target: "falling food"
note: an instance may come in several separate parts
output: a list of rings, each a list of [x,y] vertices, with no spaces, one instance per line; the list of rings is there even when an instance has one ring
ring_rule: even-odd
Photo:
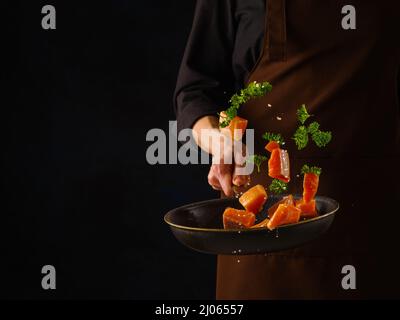
[[[302,219],[315,218],[318,214],[315,197],[318,189],[321,167],[304,165],[301,170],[303,177],[303,195],[301,199],[295,199],[291,194],[284,196],[267,210],[267,216],[260,219],[268,198],[266,188],[260,184],[254,186],[245,192],[237,196],[243,209],[231,208],[226,208],[223,214],[223,221],[224,229],[235,229],[240,230],[252,228],[265,228],[272,230],[282,225],[298,223]],[[266,132],[261,137],[268,142],[263,148],[270,153],[269,157],[257,154],[250,156],[246,161],[256,165],[258,173],[262,172],[261,164],[268,159],[268,176],[273,179],[268,190],[276,194],[282,193],[288,190],[287,186],[290,181],[290,160],[288,151],[281,147],[286,143],[280,133]],[[220,124],[221,130],[239,129],[240,135],[233,140],[240,140],[247,127],[248,121],[237,116],[239,107],[250,99],[266,95],[273,87],[267,82],[252,82],[238,93],[232,96],[229,108],[220,113]],[[332,137],[330,131],[321,131],[319,122],[314,121],[307,125],[306,121],[314,115],[309,114],[304,103],[296,112],[299,126],[292,137],[299,151],[303,149],[308,143],[310,137],[318,147],[324,147],[329,143]],[[283,120],[284,113],[277,113],[269,119]],[[271,104],[267,102],[266,107],[271,108]],[[298,173],[297,178],[302,177]]]
[[[256,185],[245,192],[239,199],[240,204],[247,210],[245,211],[255,214],[259,213],[262,209],[268,197],[265,188],[261,185]]]
[[[237,229],[248,228],[254,225],[255,223],[255,217],[254,213],[244,210],[238,210],[233,208],[227,207],[223,214],[223,224],[225,229]]]
[[[235,118],[241,105],[247,102],[251,99],[263,96],[272,90],[272,85],[267,82],[259,83],[255,81],[247,85],[247,87],[241,90],[237,93],[233,95],[229,101],[229,107],[224,112],[223,110],[224,116],[220,124],[220,128],[225,128],[230,124],[231,120]]]

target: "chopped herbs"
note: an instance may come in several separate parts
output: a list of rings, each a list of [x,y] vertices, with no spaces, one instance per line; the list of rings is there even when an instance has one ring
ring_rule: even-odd
[[[258,155],[251,155],[247,160],[247,162],[252,163],[254,163],[256,165],[258,173],[260,172],[260,168],[262,163],[268,159],[266,156]]]
[[[304,103],[297,111],[297,117],[299,121],[303,126],[305,122],[311,115],[308,112]]]
[[[248,101],[253,98],[264,96],[268,92],[272,91],[272,86],[269,82],[265,82],[259,83],[255,81],[250,83],[247,87],[243,89],[238,93],[234,94],[229,101],[230,105],[226,111],[225,109],[225,114],[221,123],[220,122],[220,127],[224,127],[228,126],[230,122],[237,114],[238,110],[240,106]]]
[[[284,192],[287,191],[287,183],[286,183],[282,181],[277,179],[273,179],[269,187],[269,189],[272,193],[279,194]]]
[[[301,172],[302,174],[311,173],[315,174],[319,176],[321,173],[322,169],[318,167],[314,166],[309,166],[306,164],[302,166]]]
[[[285,144],[284,140],[281,134],[277,134],[268,132],[265,132],[262,136],[263,139],[269,141],[267,142],[274,141],[280,144],[281,145]]]
[[[303,126],[298,127],[293,137],[293,139],[295,142],[298,149],[299,150],[303,149],[307,146],[309,138],[308,139],[308,135],[307,128],[306,127],[302,125]]]

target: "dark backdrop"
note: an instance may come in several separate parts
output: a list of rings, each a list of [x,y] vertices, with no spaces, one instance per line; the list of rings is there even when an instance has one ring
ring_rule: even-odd
[[[147,131],[153,127],[167,129],[169,120],[174,120],[172,97],[179,65],[193,18],[194,0],[142,1],[113,0],[99,2],[49,1],[23,1],[7,13],[15,19],[7,30],[13,32],[10,43],[15,50],[14,63],[9,62],[12,72],[9,78],[16,92],[5,114],[8,143],[3,152],[3,185],[6,189],[3,202],[2,265],[0,292],[3,298],[214,298],[215,282],[215,257],[189,251],[175,240],[163,222],[163,215],[170,209],[183,204],[219,196],[206,185],[207,166],[148,166],[145,157]],[[55,265],[57,273],[57,289],[45,291],[41,288],[41,267],[47,264]],[[46,4],[55,5],[57,12],[57,30],[41,29],[41,7]]]

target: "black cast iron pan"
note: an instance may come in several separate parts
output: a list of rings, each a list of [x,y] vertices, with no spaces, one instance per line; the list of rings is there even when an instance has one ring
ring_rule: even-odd
[[[259,229],[223,230],[222,214],[226,206],[243,209],[236,198],[219,199],[204,201],[183,206],[170,211],[164,216],[164,220],[170,227],[174,235],[181,243],[190,248],[200,252],[214,254],[237,255],[257,254],[273,252],[297,247],[317,238],[328,230],[333,221],[339,206],[338,201],[322,196],[316,196],[316,203],[319,216],[315,218],[301,221],[295,224],[282,226],[272,231],[265,228]],[[282,196],[270,196],[261,213],[257,215],[257,223],[267,217],[267,209],[282,198]]]

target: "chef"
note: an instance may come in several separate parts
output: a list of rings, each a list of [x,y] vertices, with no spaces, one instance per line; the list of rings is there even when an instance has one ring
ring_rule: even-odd
[[[236,256],[218,256],[216,299],[329,299],[400,298],[399,202],[400,130],[399,86],[400,46],[400,3],[394,0],[376,1],[354,0],[350,2],[342,0],[198,0],[192,28],[179,72],[174,98],[174,104],[178,122],[178,130],[191,127],[196,134],[207,128],[219,134],[217,113],[226,109],[230,95],[253,81],[269,81],[273,86],[272,92],[259,99],[253,99],[241,107],[239,116],[249,120],[249,127],[255,130],[255,152],[266,155],[261,137],[265,131],[280,133],[286,138],[285,148],[290,152],[292,177],[289,193],[302,193],[301,176],[297,177],[303,164],[317,165],[322,168],[318,193],[339,200],[340,209],[330,230],[316,241],[294,249],[269,254],[242,256],[239,261]],[[297,127],[296,109],[305,103],[309,111],[325,130],[331,131],[333,138],[328,147],[321,149],[312,144],[299,151],[291,138]],[[233,196],[232,186],[245,183],[246,177],[235,175],[235,165],[222,162],[211,165],[208,181],[212,188],[222,191],[223,196]],[[252,183],[269,184],[265,165],[258,175],[255,171],[250,178]],[[343,286],[346,270],[354,271],[354,287]],[[200,147],[214,155],[216,146],[198,140]]]

